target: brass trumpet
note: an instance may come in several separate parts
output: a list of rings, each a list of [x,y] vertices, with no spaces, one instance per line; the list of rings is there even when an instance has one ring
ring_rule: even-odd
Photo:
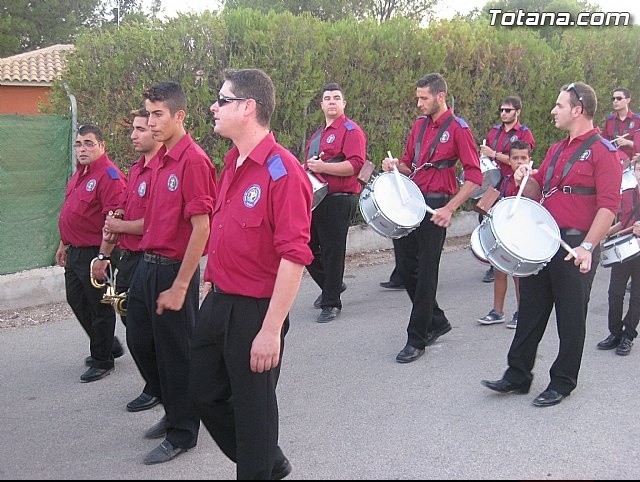
[[[100,282],[93,277],[93,267],[98,258],[96,257],[91,261],[90,268],[90,280],[93,287],[97,289],[101,289],[107,287],[102,299],[101,303],[112,305],[117,313],[121,316],[126,316],[126,308],[125,303],[127,299],[127,293],[116,293],[115,288],[115,284],[112,267],[110,261],[106,260],[108,264],[106,278],[104,283]]]

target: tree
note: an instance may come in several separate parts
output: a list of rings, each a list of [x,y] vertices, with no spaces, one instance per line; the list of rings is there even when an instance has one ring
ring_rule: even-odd
[[[439,2],[439,0],[372,0],[363,3],[368,4],[366,10],[369,15],[381,22],[386,21],[394,17],[399,16],[415,20],[419,22],[431,15],[435,7]]]

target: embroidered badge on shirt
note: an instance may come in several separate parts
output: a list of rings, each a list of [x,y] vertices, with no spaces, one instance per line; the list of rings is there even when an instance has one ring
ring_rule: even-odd
[[[178,187],[178,179],[176,175],[172,173],[168,179],[167,187],[168,186],[169,191],[176,191]]]
[[[635,127],[635,123],[632,121],[631,123],[630,121],[629,128],[629,129],[633,129]]]
[[[517,135],[513,135],[510,139],[511,144],[512,143],[518,140],[518,136]]]
[[[445,131],[441,136],[440,141],[441,143],[445,143],[449,140],[450,136],[448,131]]]
[[[335,140],[335,136],[333,133],[326,138],[326,143],[330,144],[334,142]]]
[[[94,190],[97,184],[97,183],[95,179],[91,179],[87,182],[86,187],[86,191],[90,192]]]
[[[261,196],[261,189],[258,184],[254,184],[248,188],[245,192],[243,196],[243,203],[247,208],[251,208],[255,207]]]
[[[587,149],[580,157],[579,160],[584,161],[590,158],[591,156],[591,149]]]
[[[146,182],[144,181],[139,184],[137,192],[138,192],[139,197],[144,197],[144,196],[146,192]]]

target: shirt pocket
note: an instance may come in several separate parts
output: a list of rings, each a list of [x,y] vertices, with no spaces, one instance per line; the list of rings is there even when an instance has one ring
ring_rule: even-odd
[[[81,215],[86,215],[90,210],[95,203],[96,198],[96,194],[95,190],[89,192],[85,191],[78,194],[77,197],[76,202],[72,204],[72,212]]]
[[[580,181],[580,185],[595,185],[594,174],[594,166],[590,162],[582,161],[577,161],[573,167],[572,172],[574,169],[578,180]]]

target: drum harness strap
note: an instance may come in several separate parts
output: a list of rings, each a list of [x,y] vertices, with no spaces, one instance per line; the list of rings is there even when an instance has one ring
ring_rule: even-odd
[[[511,137],[508,132],[505,133],[506,135],[505,139],[502,144],[502,145],[499,150],[496,149],[498,142],[499,139],[503,131],[502,126],[501,126],[497,128],[498,132],[493,142],[491,147],[496,153],[499,152],[503,152],[505,148],[509,142]]]
[[[563,149],[561,146],[554,156],[546,173],[546,177],[544,187],[542,191],[542,198],[539,203],[542,204],[546,199],[559,190],[566,194],[587,195],[592,195],[597,193],[594,187],[574,186],[562,186],[560,189],[557,185],[550,189],[550,185],[556,163]],[[560,185],[578,158],[593,144],[602,137],[598,134],[593,134],[582,143],[567,162],[563,170],[561,178],[557,184]]]
[[[435,151],[438,142],[444,132],[454,119],[453,115],[446,119],[443,123],[433,141],[430,147],[427,162],[418,167],[417,165],[421,148],[422,140],[427,126],[429,122],[429,117],[425,118],[420,130],[416,143],[414,153],[414,158],[412,164],[413,171],[409,177],[411,180],[420,169],[427,169],[433,167],[439,169],[443,169],[453,167],[456,163],[458,159],[450,160],[442,160],[435,163],[429,162]]]
[[[633,200],[634,210],[629,216],[626,221],[622,226],[622,228],[624,228],[628,227],[630,222],[632,219],[636,219],[640,205],[638,202],[638,193],[637,189],[634,189],[633,196]]]
[[[321,139],[324,128],[321,125],[314,133],[310,144],[309,151],[309,156],[312,157],[317,156],[319,153]],[[324,162],[329,163],[335,163],[344,161],[346,156],[343,153],[333,158],[322,161]]]

